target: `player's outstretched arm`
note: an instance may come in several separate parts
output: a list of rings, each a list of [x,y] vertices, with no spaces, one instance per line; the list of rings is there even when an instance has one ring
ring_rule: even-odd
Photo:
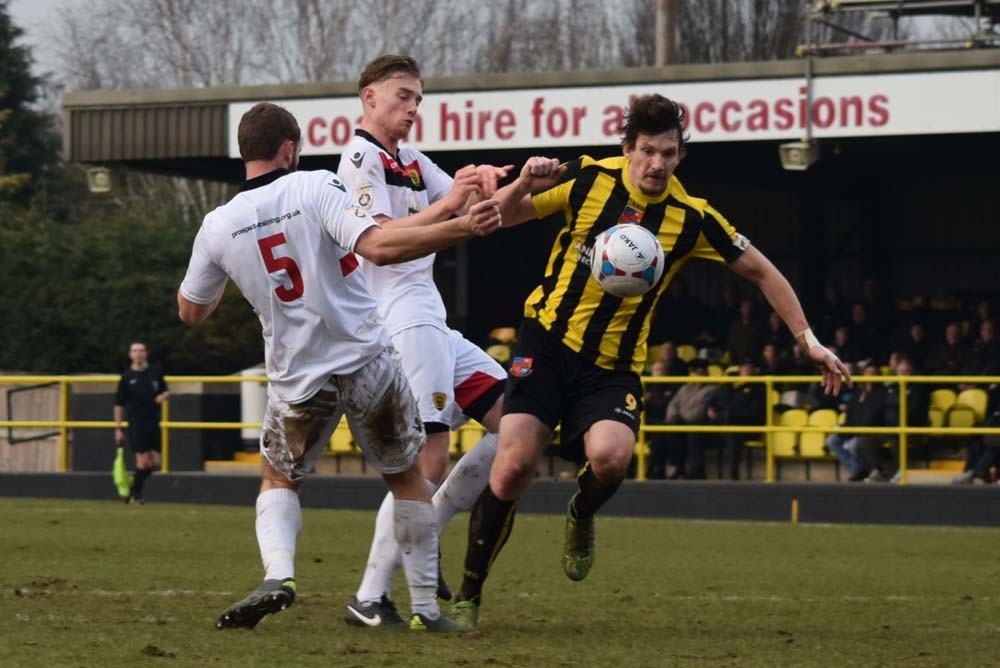
[[[729,265],[737,273],[755,283],[761,290],[768,302],[789,328],[809,360],[821,370],[823,377],[822,385],[826,394],[839,394],[843,380],[849,386],[853,385],[849,368],[832,352],[820,344],[810,328],[795,292],[787,280],[763,254],[753,246],[749,246],[740,257]]]
[[[456,172],[451,189],[446,196],[434,202],[427,207],[409,216],[394,219],[383,215],[375,216],[383,229],[394,229],[413,228],[436,224],[467,212],[466,203],[480,197],[481,191],[481,178],[475,165],[469,165]]]
[[[401,228],[397,227],[369,227],[355,243],[355,252],[378,266],[408,261],[436,252],[476,236],[485,236],[500,228],[500,215],[496,200],[491,199],[473,205],[466,215],[433,225]]]
[[[497,190],[495,197],[502,214],[502,225],[508,227],[520,224],[536,217],[531,195],[550,188],[559,182],[566,170],[565,165],[561,165],[557,159],[539,157],[531,157],[524,165],[517,179],[512,183]]]

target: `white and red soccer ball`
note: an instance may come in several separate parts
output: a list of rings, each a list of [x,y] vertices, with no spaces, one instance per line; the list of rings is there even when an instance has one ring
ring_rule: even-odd
[[[655,235],[640,225],[632,224],[620,224],[612,227],[597,236],[593,245],[591,264],[592,275],[605,291],[617,297],[625,298],[638,296],[647,292],[660,281],[664,268],[664,255],[662,247]]]

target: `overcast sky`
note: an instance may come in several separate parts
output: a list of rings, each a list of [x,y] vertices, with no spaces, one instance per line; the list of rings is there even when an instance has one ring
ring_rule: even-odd
[[[55,8],[67,5],[72,0],[10,0],[8,6],[11,17],[15,25],[22,29],[25,33],[25,42],[31,46],[36,62],[40,64],[46,61],[46,54],[43,36],[46,23],[52,21],[55,17]]]

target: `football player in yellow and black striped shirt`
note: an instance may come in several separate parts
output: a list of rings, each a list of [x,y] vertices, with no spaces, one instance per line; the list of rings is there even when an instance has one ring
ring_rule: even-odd
[[[689,195],[673,173],[685,152],[682,108],[658,94],[635,98],[625,116],[622,156],[600,160],[583,157],[564,166],[548,158],[530,158],[516,181],[497,192],[505,226],[561,213],[564,226],[555,241],[541,284],[527,297],[517,350],[508,375],[497,453],[487,487],[472,509],[463,583],[454,616],[472,626],[477,620],[483,583],[512,526],[516,501],[532,479],[537,460],[558,424],[564,446],[581,442],[587,460],[567,512],[563,568],[568,578],[582,580],[593,564],[593,514],[618,490],[633,452],[639,423],[641,388],[638,372],[644,367],[647,337],[654,308],[672,278],[688,258],[703,258],[725,263],[737,273],[756,283],[808,356],[822,370],[827,391],[839,391],[842,376],[850,382],[850,372],[833,353],[820,345],[811,331],[794,291],[778,270],[703,199]],[[604,292],[590,274],[590,254],[596,235],[619,223],[640,224],[657,235],[665,251],[665,267],[661,281],[643,296],[620,298]]]

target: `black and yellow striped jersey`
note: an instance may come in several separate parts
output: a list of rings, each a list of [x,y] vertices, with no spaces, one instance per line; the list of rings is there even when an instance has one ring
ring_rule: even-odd
[[[645,364],[648,334],[654,309],[667,285],[686,260],[695,257],[730,263],[739,257],[749,242],[703,199],[689,196],[677,178],[672,176],[664,193],[656,198],[647,197],[627,180],[628,160],[623,156],[599,160],[584,156],[570,164],[560,184],[532,198],[538,219],[562,212],[565,222],[553,245],[542,282],[525,302],[525,316],[536,320],[565,345],[602,369],[641,371]],[[657,235],[665,254],[664,272],[660,282],[644,295],[621,299],[605,292],[591,275],[591,250],[596,236],[618,223],[636,222]]]

